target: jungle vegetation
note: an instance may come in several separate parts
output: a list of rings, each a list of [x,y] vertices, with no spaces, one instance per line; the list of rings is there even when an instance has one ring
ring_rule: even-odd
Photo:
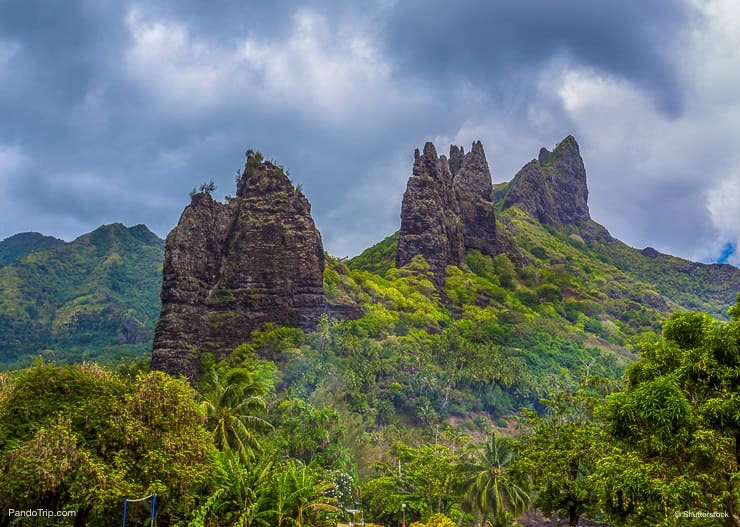
[[[617,381],[585,369],[544,396],[539,403],[508,414],[505,421],[456,426],[457,420],[443,418],[441,402],[429,398],[431,378],[416,370],[417,385],[408,379],[389,389],[401,392],[414,386],[418,391],[414,407],[390,396],[388,406],[379,409],[367,386],[358,392],[344,386],[348,369],[331,374],[318,368],[337,368],[353,354],[336,355],[337,338],[351,339],[351,334],[336,335],[336,322],[307,335],[290,328],[266,327],[224,361],[204,360],[205,374],[196,388],[139,363],[112,371],[91,363],[60,366],[42,362],[0,375],[0,500],[4,507],[77,511],[69,525],[112,525],[120,515],[123,498],[158,493],[158,525],[332,525],[362,518],[368,524],[430,526],[487,523],[496,526],[513,526],[518,515],[535,506],[544,516],[556,515],[575,526],[581,516],[612,525],[682,525],[684,511],[715,513],[715,517],[691,518],[696,525],[737,525],[740,502],[738,444],[740,432],[740,297],[724,322],[699,312],[676,312],[666,321],[660,337],[643,340],[640,356]],[[403,359],[403,349],[380,348],[370,364]],[[145,522],[147,507],[130,509],[131,521]],[[298,366],[297,361],[312,361],[312,354],[326,357],[311,368]],[[3,516],[3,525],[21,524],[23,519]]]

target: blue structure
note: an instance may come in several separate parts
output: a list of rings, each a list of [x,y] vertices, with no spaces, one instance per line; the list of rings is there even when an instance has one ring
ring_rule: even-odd
[[[122,526],[125,527],[126,526],[127,512],[127,507],[129,502],[138,502],[146,500],[152,497],[151,511],[151,515],[150,526],[154,526],[155,515],[156,507],[156,501],[157,495],[154,493],[150,495],[143,498],[135,499],[131,499],[125,498],[123,506],[123,521]]]

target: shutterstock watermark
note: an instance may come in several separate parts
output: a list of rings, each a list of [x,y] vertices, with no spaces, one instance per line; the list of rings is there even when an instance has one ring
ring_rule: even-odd
[[[728,518],[730,514],[726,511],[717,512],[684,510],[686,511],[674,511],[674,517],[678,519],[679,518]]]
[[[39,517],[48,518],[76,517],[76,510],[64,510],[56,511],[41,509],[28,509],[22,510],[12,509],[8,509],[8,516],[16,518],[22,517],[35,518]]]

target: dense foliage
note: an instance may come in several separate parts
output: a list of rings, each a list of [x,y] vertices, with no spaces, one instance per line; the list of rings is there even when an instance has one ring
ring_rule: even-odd
[[[381,363],[375,377],[381,384],[388,357],[403,360],[403,348],[386,348],[326,320],[314,334],[268,325],[222,363],[204,360],[205,373],[197,391],[182,381],[135,366],[115,373],[93,364],[60,367],[40,362],[28,369],[2,374],[0,381],[0,500],[5,507],[77,511],[76,525],[108,525],[121,514],[122,499],[157,492],[159,499],[158,525],[223,526],[328,526],[353,519],[387,525],[444,526],[484,523],[507,527],[527,508],[535,506],[545,515],[556,514],[573,526],[584,516],[616,526],[683,525],[689,512],[695,525],[737,525],[740,500],[738,461],[740,338],[740,298],[724,323],[701,313],[677,312],[666,322],[662,337],[644,341],[641,359],[626,369],[623,388],[590,368],[553,388],[538,408],[508,418],[504,432],[491,421],[467,423],[426,397],[427,407],[407,407],[393,398],[380,413],[368,383],[357,394],[343,388],[350,370],[365,376],[367,364]],[[420,384],[401,379],[395,393],[416,385],[422,395],[434,392],[437,381],[424,368],[413,370]],[[141,522],[148,515],[148,507],[131,507],[129,519]],[[4,516],[3,524],[20,524],[24,519]],[[39,519],[38,525],[59,525],[58,519]],[[433,338],[441,338],[452,322]]]
[[[660,522],[670,524],[674,513],[683,511],[724,512],[729,516],[723,519],[704,519],[707,524],[737,525],[740,511],[740,344],[740,295],[731,322],[719,323],[705,314],[690,312],[677,313],[666,323],[661,341],[644,345],[642,359],[627,370],[625,391],[607,397],[602,417],[612,445],[598,461],[594,481],[599,492],[601,508],[619,525],[654,525]]]
[[[136,498],[156,492],[161,498],[160,516],[166,521],[187,517],[196,503],[195,489],[206,477],[208,472],[207,455],[214,449],[204,425],[205,418],[191,387],[160,372],[143,372],[126,375],[112,373],[92,364],[58,367],[39,363],[29,369],[3,376],[0,391],[0,501],[5,509],[76,510],[79,525],[109,525],[107,518],[119,516],[124,497]],[[131,510],[132,521],[142,520],[147,511]],[[14,519],[3,514],[2,525]]]

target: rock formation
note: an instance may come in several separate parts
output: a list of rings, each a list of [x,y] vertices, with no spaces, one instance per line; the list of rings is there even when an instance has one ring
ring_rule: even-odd
[[[464,245],[466,249],[475,248],[486,254],[491,255],[496,252],[496,223],[494,212],[492,190],[492,182],[489,168],[481,142],[473,143],[471,151],[463,156],[460,166],[454,170],[453,188],[455,192],[463,227]],[[451,147],[451,160],[452,160],[454,147]],[[462,154],[462,147],[457,150]]]
[[[408,264],[415,255],[419,254],[429,263],[438,289],[443,289],[446,266],[451,265],[460,265],[463,261],[466,250],[473,248],[490,255],[496,253],[496,225],[493,206],[490,170],[481,143],[477,141],[466,155],[461,147],[451,146],[449,160],[444,156],[438,156],[434,144],[427,142],[421,154],[416,149],[413,176],[409,179],[403,200],[396,263],[399,267]]]
[[[209,352],[220,359],[248,339],[251,332],[267,322],[312,330],[327,307],[323,284],[324,256],[321,238],[311,216],[311,206],[305,196],[293,186],[281,168],[252,154],[237,185],[237,197],[225,203],[214,201],[208,192],[196,193],[182,214],[178,224],[167,237],[163,276],[161,317],[154,336],[152,367],[173,374],[183,374],[191,379],[198,378],[201,353]]]
[[[541,149],[537,159],[531,161],[520,170],[510,183],[503,201],[503,208],[516,206],[541,223],[558,227],[586,222],[591,219],[587,203],[588,195],[585,169],[575,137],[569,135],[559,143],[552,153],[545,148]]]

